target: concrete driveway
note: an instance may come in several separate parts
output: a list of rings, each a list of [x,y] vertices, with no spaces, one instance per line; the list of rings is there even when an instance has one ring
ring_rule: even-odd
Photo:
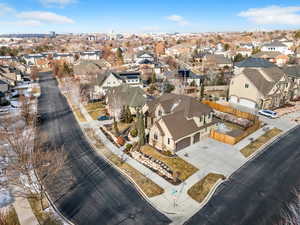
[[[208,138],[201,141],[200,142],[182,150],[177,153],[178,155],[201,170],[207,173],[212,172],[219,173],[228,176],[245,163],[246,160],[240,152],[233,146],[222,143],[214,140],[210,138]]]

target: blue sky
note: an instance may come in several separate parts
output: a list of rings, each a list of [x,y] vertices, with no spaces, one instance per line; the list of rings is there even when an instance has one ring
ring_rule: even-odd
[[[0,0],[0,33],[15,33],[48,32],[52,30],[59,32],[72,32],[76,33],[87,32],[108,32],[112,30],[116,32],[134,32],[138,33],[145,32],[196,32],[219,31],[239,31],[259,29],[295,29],[300,28],[300,0],[254,0],[250,1],[230,0],[224,1],[208,0],[187,0],[183,1],[165,0],[154,0],[150,1],[140,0],[108,0],[108,1],[96,0]]]

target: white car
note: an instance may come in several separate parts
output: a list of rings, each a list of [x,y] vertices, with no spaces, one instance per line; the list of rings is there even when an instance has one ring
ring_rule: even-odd
[[[273,118],[278,118],[278,116],[276,112],[269,110],[261,110],[257,112],[260,113],[258,114],[271,118],[275,119]]]

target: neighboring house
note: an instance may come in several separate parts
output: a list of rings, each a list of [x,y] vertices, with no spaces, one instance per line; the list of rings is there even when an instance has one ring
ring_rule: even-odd
[[[203,60],[207,67],[214,66],[220,68],[222,68],[226,66],[231,67],[232,67],[232,61],[224,56],[225,55],[219,54],[213,54],[211,55],[205,55],[203,59]]]
[[[191,71],[186,69],[181,69],[181,70],[170,72],[166,72],[165,75],[166,79],[171,83],[175,84],[177,83],[172,81],[177,80],[179,80],[182,85],[191,85],[195,84],[195,86],[200,87],[201,83],[203,79],[203,76],[199,75],[197,75]]]
[[[269,61],[262,58],[256,58],[250,57],[240,62],[236,63],[235,62],[234,68],[234,72],[235,74],[239,74],[244,68],[267,68],[277,66]]]
[[[13,67],[0,65],[0,79],[4,81],[10,85],[11,86],[15,86],[16,82],[21,80],[21,74],[14,68]]]
[[[42,54],[26,54],[28,55],[24,55],[23,58],[25,60],[26,64],[30,66],[35,65],[37,66],[38,65],[37,61],[38,63],[38,60],[45,59],[47,58],[46,55]]]
[[[95,87],[94,85],[94,91],[93,95],[98,97],[100,98],[104,96],[109,88],[120,86],[123,82],[123,80],[116,74],[112,72],[105,72],[107,73],[102,73],[97,75]]]
[[[86,52],[81,52],[79,53],[80,57],[79,56],[80,60],[100,60],[101,55],[101,51],[84,51]]]
[[[255,59],[251,67],[251,60],[247,62],[240,63],[248,66],[241,67],[232,79],[230,83],[229,92],[230,101],[231,103],[254,109],[262,109],[260,108],[269,109],[276,108],[285,104],[290,100],[291,94],[289,90],[290,86],[290,82],[289,79],[283,71],[278,67],[273,64],[266,61],[263,63],[257,63],[257,60],[264,60],[262,59],[257,59],[253,58]],[[258,66],[263,65],[265,66]]]
[[[145,120],[146,128],[146,132],[149,137],[149,144],[160,150],[174,153],[200,141],[206,137],[209,136],[211,129],[215,128],[216,122],[213,118],[213,110],[207,105],[200,103],[195,99],[187,96],[171,94],[163,94],[162,96],[146,104],[143,109],[146,116]]]
[[[97,60],[81,60],[75,64],[74,65],[73,67],[74,73],[75,78],[84,79],[89,79],[92,75],[96,75],[100,73],[101,73],[102,69],[103,69],[101,64],[102,63]]]
[[[140,52],[137,54],[135,59],[136,63],[141,64],[149,64],[154,63],[155,59],[153,54],[145,51],[141,51],[143,52]]]
[[[141,108],[145,105],[146,101],[146,95],[143,90],[139,87],[134,87],[127,84],[123,84],[119,86],[111,88],[108,89],[106,95],[106,100],[108,113],[112,116],[116,116],[118,121],[120,119],[119,117],[124,106],[128,106],[130,110],[132,115],[136,114],[136,112],[137,108]]]
[[[0,64],[8,64],[13,62],[16,61],[16,58],[12,56],[0,56]]]
[[[142,83],[140,77],[140,73],[138,72],[122,72],[124,73],[119,73],[117,74],[124,82],[125,83],[132,86],[138,86],[142,87]]]
[[[185,55],[189,55],[196,49],[196,45],[187,43],[181,43],[183,44],[179,44],[166,49],[165,52],[166,55],[176,57]]]
[[[300,99],[300,65],[290,65],[292,66],[287,66],[283,67],[283,70],[290,79],[291,83],[291,89],[290,87],[291,93],[291,99],[293,100],[298,99],[296,100]]]
[[[247,57],[251,56],[252,52],[252,47],[251,49],[247,48],[238,48],[235,53],[237,54],[241,54],[242,56]]]
[[[280,53],[287,55],[292,54],[294,53],[290,50],[289,50],[288,46],[284,44],[281,42],[278,41],[274,41],[263,45],[261,48],[262,51],[269,52],[273,51],[274,52],[282,52]]]
[[[260,52],[251,56],[254,58],[260,58],[268,60],[270,62],[274,63],[279,66],[281,66],[285,64],[289,61],[289,57],[287,55],[280,53],[282,52],[271,51],[269,52]]]
[[[74,63],[75,59],[73,54],[71,53],[54,53],[53,56],[53,60],[62,61],[63,61],[70,64]]]

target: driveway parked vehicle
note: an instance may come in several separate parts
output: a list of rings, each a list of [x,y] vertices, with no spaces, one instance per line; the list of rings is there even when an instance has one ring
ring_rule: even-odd
[[[274,118],[272,119],[278,118],[278,116],[276,112],[269,110],[261,110],[258,112],[261,116],[262,115],[269,118]]]

